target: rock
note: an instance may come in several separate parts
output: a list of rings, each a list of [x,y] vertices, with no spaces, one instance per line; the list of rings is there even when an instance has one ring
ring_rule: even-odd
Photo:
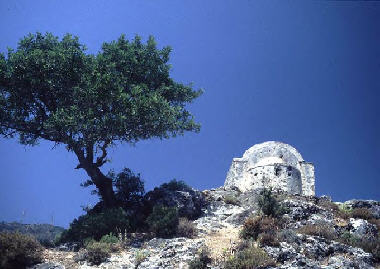
[[[194,219],[200,216],[202,212],[202,206],[206,203],[202,192],[195,190],[191,188],[184,188],[180,190],[174,190],[161,186],[151,191],[146,194],[145,199],[150,206],[156,205],[160,205],[168,207],[177,207],[178,209],[179,216],[186,217],[190,219]]]
[[[42,263],[37,265],[36,265],[32,267],[29,267],[29,269],[64,269],[66,268],[62,265],[57,263]]]
[[[76,252],[79,251],[80,247],[80,244],[78,243],[73,242],[69,243],[65,243],[60,245],[55,249],[57,249],[61,251],[72,251]]]
[[[349,227],[350,233],[351,233],[358,237],[362,237],[364,236],[370,238],[376,238],[378,232],[376,226],[372,224],[365,220],[351,218],[349,223]]]

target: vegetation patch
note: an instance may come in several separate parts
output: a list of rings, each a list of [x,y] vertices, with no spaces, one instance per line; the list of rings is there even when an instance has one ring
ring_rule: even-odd
[[[91,241],[89,242],[88,242],[86,246],[86,250],[85,259],[90,263],[94,265],[98,265],[102,263],[103,262],[107,261],[108,258],[110,258],[112,252],[109,243]]]
[[[277,218],[281,217],[284,214],[288,211],[288,209],[281,205],[277,199],[276,198],[272,190],[273,189],[268,189],[264,188],[260,193],[260,194],[257,199],[257,203],[260,211],[263,215],[272,217]]]
[[[74,220],[70,225],[69,229],[63,232],[61,237],[60,242],[82,242],[87,238],[93,238],[96,240],[100,240],[104,234],[117,233],[117,229],[124,230],[130,230],[130,223],[129,218],[125,211],[121,208],[112,208],[110,209],[105,209],[99,213],[88,213],[79,217],[80,218]]]
[[[6,269],[19,268],[23,268],[42,262],[42,254],[43,248],[37,240],[31,236],[18,233],[19,232],[14,233],[2,232],[0,235],[0,268]]]
[[[258,268],[263,268],[271,266],[275,266],[275,261],[271,258],[269,256],[265,251],[252,245],[251,246],[240,251],[239,251],[233,256],[225,262],[225,269],[240,269],[253,268],[251,269]]]
[[[275,233],[279,228],[279,221],[276,219],[271,217],[263,216],[257,216],[255,217],[250,217],[244,222],[243,227],[240,233],[240,237],[244,239],[251,239],[256,240],[260,234],[265,233]]]
[[[177,236],[184,237],[192,238],[196,236],[197,234],[197,230],[195,224],[191,221],[186,218],[179,218],[179,220],[177,228]]]
[[[325,223],[320,223],[318,224],[308,224],[299,228],[298,231],[300,233],[308,235],[317,236],[322,237],[326,239],[331,240],[335,239],[337,236],[336,232],[335,232],[334,228],[329,225]]]
[[[173,207],[155,206],[152,213],[148,216],[147,221],[149,228],[156,236],[165,238],[170,237],[176,234],[179,221],[177,208]]]

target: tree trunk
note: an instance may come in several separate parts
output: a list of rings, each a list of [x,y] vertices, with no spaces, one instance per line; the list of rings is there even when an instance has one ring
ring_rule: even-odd
[[[104,206],[110,208],[110,207],[114,207],[116,204],[116,200],[112,184],[112,179],[111,179],[107,177],[101,172],[99,168],[93,165],[91,165],[83,167],[92,181],[93,181],[99,192],[99,194],[104,203]]]

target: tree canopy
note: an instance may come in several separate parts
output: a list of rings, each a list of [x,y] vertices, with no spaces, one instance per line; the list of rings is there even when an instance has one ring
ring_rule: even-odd
[[[171,51],[171,47],[157,48],[155,40],[152,36],[144,43],[138,35],[130,41],[123,35],[117,40],[103,43],[100,51],[96,54],[88,54],[84,45],[80,43],[78,38],[67,33],[62,39],[50,33],[45,34],[37,33],[24,37],[19,43],[16,50],[9,49],[7,55],[0,54],[0,133],[5,137],[18,137],[21,144],[35,145],[39,139],[49,140],[57,144],[64,144],[68,150],[76,154],[79,161],[78,168],[84,168],[98,188],[108,179],[98,170],[107,160],[107,148],[117,142],[135,143],[139,140],[153,138],[167,138],[182,134],[186,131],[199,131],[200,127],[185,106],[201,94],[201,90],[193,90],[192,86],[174,81],[170,76],[169,56]]]

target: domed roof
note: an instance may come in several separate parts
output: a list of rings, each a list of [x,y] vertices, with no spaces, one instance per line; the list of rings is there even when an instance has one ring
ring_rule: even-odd
[[[293,147],[287,144],[281,142],[273,141],[269,141],[259,144],[257,144],[246,150],[242,158],[248,162],[250,167],[268,165],[276,163],[287,164],[294,166],[298,166],[300,162],[303,162],[304,160],[299,152]]]

